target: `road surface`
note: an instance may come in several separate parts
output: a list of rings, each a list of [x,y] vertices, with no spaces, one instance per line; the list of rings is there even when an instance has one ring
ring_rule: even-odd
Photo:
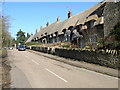
[[[94,72],[94,71],[87,70],[83,68],[78,68],[61,62],[57,61],[51,59],[31,52],[25,51],[18,51],[14,49],[15,50],[8,50],[9,60],[11,63],[12,68],[11,73],[11,80],[12,82],[11,87],[14,88],[118,88],[118,79],[115,77],[110,76]]]

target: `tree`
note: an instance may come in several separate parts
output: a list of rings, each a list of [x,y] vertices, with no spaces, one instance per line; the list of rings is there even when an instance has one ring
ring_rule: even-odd
[[[16,42],[15,38],[12,39],[10,44],[13,46],[17,43]]]
[[[17,35],[17,44],[21,43],[19,44],[25,44],[26,39],[25,32],[24,33],[21,29],[17,32],[16,37]]]
[[[28,32],[27,35],[26,40],[31,36]]]
[[[9,32],[8,31],[9,27],[10,29],[9,17],[7,16],[0,16],[0,45],[3,45],[0,47],[5,47],[10,46],[11,36]]]

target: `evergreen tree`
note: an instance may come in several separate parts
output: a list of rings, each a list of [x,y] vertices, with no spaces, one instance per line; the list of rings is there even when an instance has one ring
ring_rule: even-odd
[[[17,35],[17,41],[16,41],[18,45],[20,42],[21,45],[25,44],[26,39],[25,32],[24,33],[21,29],[17,32],[16,37]]]
[[[26,41],[30,36],[30,34],[28,32],[27,34]]]

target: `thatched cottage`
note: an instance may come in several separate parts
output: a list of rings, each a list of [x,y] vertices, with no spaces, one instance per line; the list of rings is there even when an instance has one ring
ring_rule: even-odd
[[[104,22],[103,11],[106,3],[105,2],[101,2],[91,8],[80,13],[74,16],[72,16],[72,12],[70,10],[68,14],[68,19],[64,20],[65,21],[60,22],[60,18],[58,16],[57,21],[51,24],[47,23],[46,26],[47,27],[42,28],[41,26],[40,32],[36,31],[36,34],[30,37],[28,40],[32,42],[32,41],[36,42],[45,43],[45,44],[49,43],[66,42],[71,42],[76,44],[81,48],[88,45],[96,45],[99,38],[104,38],[104,32],[103,27]]]

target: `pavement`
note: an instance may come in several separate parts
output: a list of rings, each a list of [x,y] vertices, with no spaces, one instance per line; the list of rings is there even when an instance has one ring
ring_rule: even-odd
[[[118,79],[117,77],[113,77],[105,74],[99,73],[83,68],[73,66],[62,62],[63,61],[58,61],[54,59],[38,54],[28,51],[18,51],[15,49],[13,50],[8,50],[8,57],[12,67],[11,74],[11,80],[12,84],[11,85],[12,88],[118,88]],[[59,58],[57,57],[56,57],[57,59]]]

